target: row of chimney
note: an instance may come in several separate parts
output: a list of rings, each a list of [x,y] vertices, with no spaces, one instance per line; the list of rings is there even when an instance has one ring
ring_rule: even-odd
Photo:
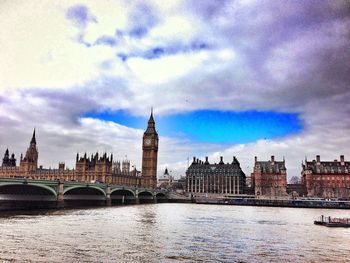
[[[340,155],[340,161],[341,165],[344,165],[345,164],[345,160],[344,155]],[[320,159],[320,155],[316,155],[316,164],[319,165],[320,165],[321,161]],[[338,162],[337,158],[336,160],[335,158],[334,162]]]
[[[195,157],[193,157],[193,163],[196,164],[209,164],[208,157],[207,155],[205,158],[205,162],[202,161]],[[340,155],[340,161],[341,165],[343,165],[345,164],[345,160],[344,155]],[[319,166],[320,162],[321,164],[320,155],[316,155],[316,162]],[[273,154],[271,157],[271,162],[273,165],[275,161],[275,157]],[[219,164],[224,164],[223,159],[223,155],[222,157],[221,155]],[[236,158],[234,155],[233,160],[234,162],[238,160]],[[257,156],[255,156],[255,162],[257,162]],[[336,158],[334,161],[335,162],[337,162]]]
[[[205,162],[204,162],[201,160],[195,157],[193,157],[193,164],[210,164],[208,158],[208,156],[205,157]],[[220,160],[219,164],[224,164],[223,157],[224,156],[220,156]],[[238,162],[235,156],[233,156],[233,162]]]

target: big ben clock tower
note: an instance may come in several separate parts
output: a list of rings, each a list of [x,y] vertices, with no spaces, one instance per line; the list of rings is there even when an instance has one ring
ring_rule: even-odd
[[[157,184],[157,166],[158,144],[158,135],[155,129],[155,122],[153,116],[153,110],[151,110],[151,114],[149,119],[147,128],[143,136],[143,144],[142,167],[142,177],[141,181],[142,187],[151,188],[155,188]]]

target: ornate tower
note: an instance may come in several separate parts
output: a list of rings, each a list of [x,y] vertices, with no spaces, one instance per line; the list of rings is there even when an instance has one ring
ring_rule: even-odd
[[[9,163],[10,165],[9,151],[10,150],[6,149],[3,160],[2,165],[4,167],[10,166]]]
[[[142,169],[142,173],[141,186],[149,188],[155,188],[157,185],[157,166],[158,144],[158,135],[155,128],[155,122],[153,116],[153,110],[151,110],[151,114],[149,119],[147,128],[143,136],[143,142]]]
[[[20,170],[26,174],[27,173],[31,171],[35,171],[37,169],[38,165],[38,152],[36,144],[35,129],[34,130],[33,135],[28,148],[26,152],[25,157],[21,160],[20,165]]]

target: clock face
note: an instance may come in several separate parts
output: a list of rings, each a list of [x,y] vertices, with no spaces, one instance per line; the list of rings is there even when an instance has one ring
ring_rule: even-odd
[[[151,145],[151,139],[145,139],[144,142],[145,145],[147,146]]]

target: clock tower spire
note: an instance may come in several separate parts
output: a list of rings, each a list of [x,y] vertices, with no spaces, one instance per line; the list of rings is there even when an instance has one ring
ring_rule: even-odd
[[[157,184],[157,165],[158,145],[158,141],[159,141],[157,132],[155,128],[155,122],[153,116],[153,109],[151,109],[151,114],[149,119],[147,128],[143,136],[143,145],[142,150],[143,148],[142,161],[142,171],[141,186],[148,188],[155,188]]]

